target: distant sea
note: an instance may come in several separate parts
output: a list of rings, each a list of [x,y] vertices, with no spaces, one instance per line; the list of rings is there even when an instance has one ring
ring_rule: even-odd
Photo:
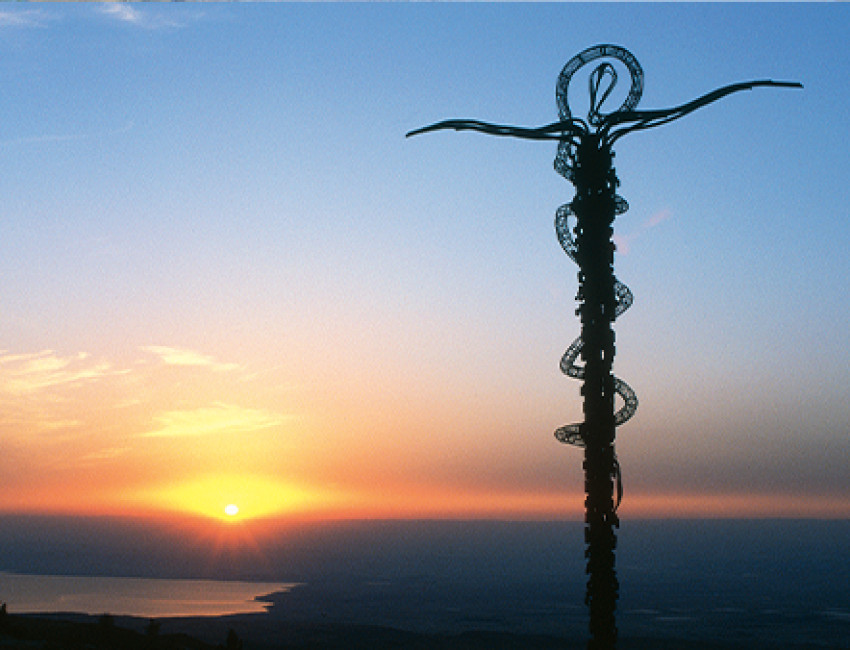
[[[324,624],[382,626],[422,633],[459,633],[470,630],[584,639],[586,631],[583,525],[579,522],[437,521],[347,521],[284,527],[261,547],[239,552],[187,547],[171,532],[137,521],[8,517],[0,519],[0,571],[0,601],[7,601],[10,612],[59,610],[163,617],[253,611],[253,629],[260,619],[285,624],[314,621]],[[620,586],[616,620],[622,639],[662,639],[675,647],[689,647],[689,642],[752,648],[850,648],[850,520],[624,520],[618,533],[617,568]],[[25,597],[15,596],[5,587],[17,580],[36,590]],[[56,595],[74,584],[74,594]],[[39,582],[36,573],[53,575]],[[143,580],[108,576],[141,576]],[[61,574],[91,577],[61,578]]]
[[[207,580],[127,578],[80,576],[27,575],[0,572],[0,602],[5,602],[10,611],[17,613],[43,613],[70,612],[97,615],[105,613],[149,618],[201,616],[216,616],[265,612],[270,604],[261,597],[274,593],[282,594],[294,587],[295,583],[275,583]]]

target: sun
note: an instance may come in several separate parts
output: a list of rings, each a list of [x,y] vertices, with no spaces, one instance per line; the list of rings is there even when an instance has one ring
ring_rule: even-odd
[[[183,483],[167,484],[140,491],[137,496],[142,504],[174,513],[197,515],[229,524],[246,523],[259,519],[306,514],[316,510],[326,510],[330,507],[336,507],[348,499],[339,493],[321,488],[286,483],[261,475],[211,474]]]

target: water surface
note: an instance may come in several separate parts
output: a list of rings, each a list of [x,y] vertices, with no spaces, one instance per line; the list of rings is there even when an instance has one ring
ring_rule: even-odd
[[[264,612],[269,604],[261,598],[272,593],[289,591],[296,583],[227,581],[205,580],[62,576],[48,575],[44,576],[12,573],[0,573],[0,602],[6,602],[10,613],[76,612],[95,615],[104,613],[148,617],[185,616],[216,616],[234,614]]]

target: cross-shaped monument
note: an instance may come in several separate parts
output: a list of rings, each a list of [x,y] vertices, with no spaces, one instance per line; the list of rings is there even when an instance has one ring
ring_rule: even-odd
[[[409,132],[409,136],[442,129],[477,130],[488,134],[559,142],[554,168],[575,186],[575,197],[556,211],[555,226],[559,242],[569,257],[578,264],[578,313],[581,321],[581,335],[569,347],[559,362],[562,372],[582,381],[584,422],[558,427],[554,436],[562,442],[584,447],[586,568],[588,580],[585,600],[590,612],[588,650],[610,650],[616,647],[617,634],[615,609],[619,586],[615,570],[616,528],[620,527],[616,511],[622,496],[620,469],[614,449],[615,429],[634,415],[638,401],[632,388],[611,373],[615,351],[613,321],[632,304],[632,292],[613,275],[613,220],[628,209],[626,201],[615,193],[619,183],[613,167],[613,143],[626,134],[666,124],[733,93],[758,87],[802,88],[801,83],[760,80],[727,85],[677,107],[657,110],[635,110],[643,92],[643,72],[636,58],[625,48],[614,45],[595,45],[575,56],[565,65],[556,84],[556,100],[560,120],[546,126],[531,128],[498,125],[472,120],[448,120]],[[617,70],[608,60],[598,64],[589,75],[590,104],[586,120],[573,116],[568,100],[569,83],[580,68],[597,59],[617,60],[626,67],[631,77],[631,88],[619,109],[605,114],[601,109],[617,82]],[[615,411],[615,393],[621,396],[623,404]],[[569,222],[574,217],[576,224],[571,233]]]

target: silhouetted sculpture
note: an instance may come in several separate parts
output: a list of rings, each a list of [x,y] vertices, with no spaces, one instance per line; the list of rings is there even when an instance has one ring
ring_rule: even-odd
[[[226,644],[225,646],[226,650],[243,650],[243,642],[232,628],[228,630],[226,640]]]
[[[147,637],[158,637],[161,629],[161,622],[155,619],[151,618],[146,626],[145,633]]]
[[[542,127],[528,128],[492,124],[473,120],[448,120],[409,132],[409,136],[441,129],[475,130],[490,134],[540,140],[559,140],[554,166],[557,172],[574,184],[576,193],[572,201],[557,210],[555,224],[558,239],[566,254],[579,265],[578,313],[581,321],[581,336],[570,345],[560,361],[561,370],[570,377],[583,380],[584,423],[561,426],[554,434],[559,441],[584,447],[586,527],[585,532],[588,581],[585,601],[589,608],[590,650],[615,648],[617,636],[615,609],[619,586],[615,570],[616,527],[620,526],[616,511],[623,494],[620,471],[614,448],[615,428],[633,416],[638,404],[634,390],[612,374],[614,343],[613,321],[633,303],[632,292],[615,278],[613,271],[613,218],[629,209],[626,201],[615,193],[619,182],[614,171],[612,144],[625,134],[668,123],[732,93],[759,87],[802,87],[800,83],[763,80],[728,85],[678,107],[658,110],[635,110],[643,91],[643,71],[634,56],[621,46],[598,45],[582,51],[565,65],[558,79],[555,93],[560,121]],[[589,76],[590,106],[586,121],[572,116],[568,101],[569,84],[575,72],[589,62],[605,57],[616,59],[626,66],[631,76],[631,88],[620,108],[604,115],[601,108],[617,81],[616,69],[609,62],[600,63]],[[624,405],[615,412],[613,395],[620,394]],[[568,223],[573,215],[576,219],[573,238]],[[575,364],[580,355],[584,366]]]

